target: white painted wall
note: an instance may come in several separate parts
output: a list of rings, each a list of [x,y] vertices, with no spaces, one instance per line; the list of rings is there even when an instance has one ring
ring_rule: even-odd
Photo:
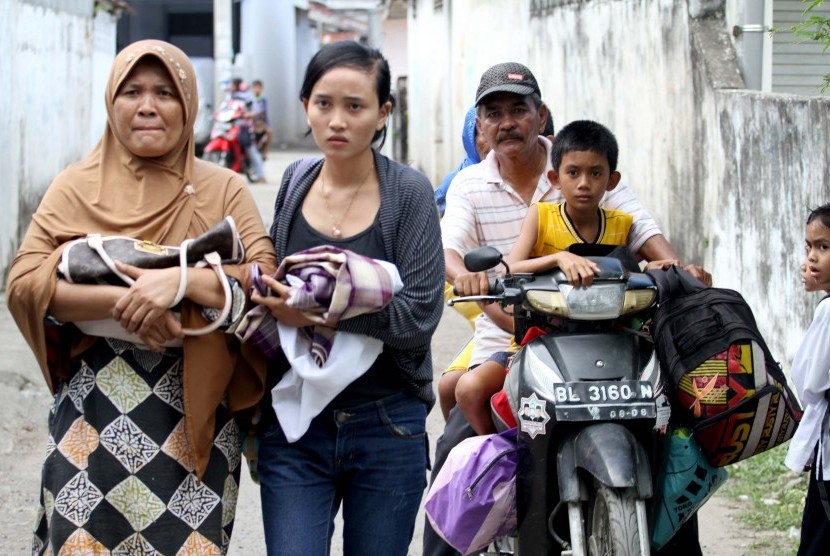
[[[52,179],[67,165],[82,158],[93,146],[104,124],[103,99],[106,76],[114,54],[114,24],[110,15],[100,13],[93,21],[91,0],[6,0],[3,4],[4,12],[0,22],[0,48],[6,53],[0,66],[0,98],[4,99],[0,113],[0,150],[3,156],[0,172],[0,273],[3,288],[7,270],[34,210]]]
[[[797,266],[803,255],[803,226],[807,207],[829,202],[830,166],[827,155],[830,136],[830,100],[745,91],[728,24],[723,20],[725,1],[628,0],[577,2],[531,16],[532,0],[454,0],[435,13],[432,0],[415,0],[409,11],[410,159],[436,184],[464,157],[460,136],[465,111],[473,101],[481,73],[495,63],[514,60],[528,65],[539,80],[543,97],[552,109],[557,129],[574,119],[591,118],[610,126],[620,142],[620,170],[685,259],[704,264],[713,274],[716,286],[735,288],[747,298],[774,353],[787,368],[811,316],[817,298],[801,291]],[[729,0],[731,18],[741,14],[741,0]],[[443,116],[449,106],[449,123]]]
[[[283,1],[275,2],[271,0],[244,0],[242,4],[241,27],[244,31],[241,38],[242,71],[238,76],[249,82],[255,79],[263,80],[264,93],[269,103],[269,118],[272,128],[272,144],[276,147],[284,146],[311,145],[305,136],[307,128],[305,115],[298,97],[306,65],[319,46],[319,38],[310,31],[307,16],[308,4],[305,0]]]
[[[379,43],[375,46],[381,50],[389,63],[392,76],[392,84],[396,82],[398,77],[408,74],[408,59],[407,57],[408,47],[407,19],[390,19],[383,22],[383,25]]]

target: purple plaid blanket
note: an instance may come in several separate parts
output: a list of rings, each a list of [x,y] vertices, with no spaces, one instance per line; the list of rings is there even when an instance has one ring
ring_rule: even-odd
[[[302,310],[307,317],[319,324],[306,330],[311,354],[318,366],[322,366],[328,357],[336,330],[332,327],[340,320],[366,313],[380,311],[390,302],[394,293],[401,285],[395,266],[350,251],[323,244],[285,257],[274,275],[277,280],[285,279],[290,285],[287,305]],[[247,313],[235,331],[237,337],[256,346],[269,357],[274,357],[280,344],[276,322],[264,306],[258,306]]]

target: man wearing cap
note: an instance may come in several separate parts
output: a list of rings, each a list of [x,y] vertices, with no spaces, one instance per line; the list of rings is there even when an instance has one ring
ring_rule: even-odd
[[[553,187],[547,176],[552,167],[550,159],[551,142],[541,134],[548,116],[548,108],[542,101],[539,86],[532,72],[522,64],[510,62],[494,65],[483,74],[476,94],[477,128],[490,144],[491,151],[481,163],[464,168],[456,175],[447,193],[445,212],[441,222],[447,280],[454,285],[459,295],[485,295],[497,271],[471,273],[464,268],[463,257],[466,252],[479,246],[493,246],[506,255],[517,240],[529,206],[537,201],[562,202],[561,192]],[[653,219],[625,183],[621,182],[615,189],[606,193],[601,206],[631,214],[634,220],[628,245],[632,253],[640,252],[650,260],[680,259]],[[480,364],[492,354],[503,350],[510,345],[512,320],[497,304],[489,304],[477,319],[475,343],[469,366]],[[438,439],[431,477],[436,476],[452,447],[474,434],[456,406],[449,414],[443,435]],[[453,555],[459,554],[443,541],[426,521],[423,542],[425,556]],[[700,267],[690,265],[684,268],[710,284],[712,278]],[[683,554],[700,554],[699,549]]]

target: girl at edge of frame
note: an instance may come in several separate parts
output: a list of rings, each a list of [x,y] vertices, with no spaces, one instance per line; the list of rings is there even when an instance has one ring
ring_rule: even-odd
[[[793,360],[791,376],[799,398],[805,406],[801,421],[790,443],[785,461],[786,466],[796,472],[809,471],[809,481],[803,514],[798,556],[816,556],[826,554],[830,541],[830,504],[828,497],[830,482],[830,408],[827,403],[830,398],[830,202],[810,211],[806,224],[805,237],[806,258],[801,265],[802,281],[806,292],[822,291],[826,294],[815,309],[814,317]]]
[[[383,341],[383,350],[365,374],[346,387],[312,422],[307,432],[297,442],[289,443],[269,402],[268,392],[279,378],[271,374],[263,406],[265,428],[261,435],[258,467],[267,554],[325,555],[330,552],[335,516],[343,504],[343,548],[346,555],[406,556],[426,482],[428,462],[426,415],[434,403],[430,341],[441,317],[444,271],[438,218],[431,185],[425,176],[380,154],[393,104],[388,63],[379,51],[350,40],[326,45],[309,61],[300,95],[312,136],[325,157],[308,168],[289,195],[285,191],[298,162],[287,167],[276,202],[271,234],[279,260],[289,254],[320,245],[332,245],[396,265],[404,285],[384,310],[339,321],[336,330],[366,335]],[[268,307],[272,315],[283,324],[299,327],[315,324],[296,310],[285,306],[286,286],[264,275],[262,282],[278,295],[251,299]]]
[[[99,143],[86,158],[62,171],[47,189],[9,271],[7,293],[9,309],[37,359],[54,399],[48,418],[49,442],[41,474],[40,503],[33,538],[32,554],[179,553],[226,554],[234,522],[240,472],[239,430],[232,412],[257,406],[265,384],[265,359],[220,329],[201,336],[184,336],[182,328],[200,328],[215,318],[224,302],[223,288],[211,269],[189,268],[180,306],[177,300],[181,275],[179,267],[145,270],[116,262],[120,270],[137,280],[130,286],[71,283],[58,276],[57,267],[68,241],[91,234],[122,235],[172,246],[199,235],[228,215],[234,218],[247,258],[242,264],[223,265],[233,297],[231,316],[222,324],[229,326],[243,315],[251,280],[249,262],[272,270],[275,266],[273,248],[247,186],[236,173],[194,157],[193,127],[199,101],[194,69],[185,53],[163,41],[145,40],[126,46],[114,59],[106,89],[107,124]],[[89,320],[107,322],[106,336],[96,335],[82,324]]]

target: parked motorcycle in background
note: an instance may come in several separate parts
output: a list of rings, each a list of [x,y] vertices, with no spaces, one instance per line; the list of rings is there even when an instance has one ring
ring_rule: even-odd
[[[518,461],[516,482],[517,534],[503,549],[505,538],[495,546],[498,554],[585,556],[589,555],[646,556],[651,553],[648,502],[651,497],[658,432],[665,432],[670,412],[653,344],[641,326],[656,303],[656,286],[651,277],[628,268],[619,258],[588,256],[601,268],[590,287],[573,287],[559,269],[546,274],[507,274],[497,281],[490,295],[454,298],[449,304],[465,301],[491,301],[513,309],[517,342],[531,329],[538,333],[513,356],[504,388],[511,414],[493,417],[506,428],[514,423],[518,426]],[[470,271],[479,272],[504,264],[500,252],[485,246],[467,253],[465,264]]]
[[[230,98],[223,101],[215,115],[209,141],[204,148],[202,158],[228,168],[239,173],[245,174],[249,181],[253,181],[250,163],[240,140],[241,134],[246,132],[242,129],[246,110],[245,103],[241,100]]]

